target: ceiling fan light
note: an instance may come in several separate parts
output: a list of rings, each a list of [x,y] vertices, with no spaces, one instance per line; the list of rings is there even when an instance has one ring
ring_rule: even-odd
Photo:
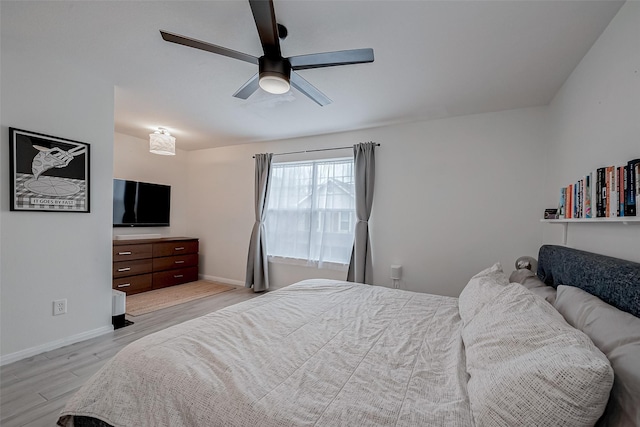
[[[272,94],[284,94],[290,90],[290,85],[288,80],[280,76],[272,74],[267,74],[265,73],[260,75],[259,86],[264,90]]]
[[[165,155],[175,155],[175,137],[171,136],[169,132],[164,129],[160,128],[153,133],[149,135],[150,141],[150,152],[154,154]]]

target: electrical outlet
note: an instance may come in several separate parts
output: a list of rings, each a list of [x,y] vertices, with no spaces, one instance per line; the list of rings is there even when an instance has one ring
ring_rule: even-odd
[[[59,315],[67,313],[67,299],[61,299],[59,300],[54,300],[53,303],[53,315]]]

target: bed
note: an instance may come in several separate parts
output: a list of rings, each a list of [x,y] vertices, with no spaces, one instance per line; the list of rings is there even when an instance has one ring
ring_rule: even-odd
[[[472,277],[459,299],[331,280],[307,280],[144,337],[121,350],[69,400],[59,417],[59,426],[343,426],[588,425],[640,425],[640,409],[634,407],[640,397],[640,274],[639,264],[556,246],[542,246],[538,255],[537,272],[516,270],[509,278],[498,263]],[[593,316],[627,325],[611,334],[594,327]],[[553,302],[539,290],[553,294]],[[592,295],[602,296],[606,303]]]

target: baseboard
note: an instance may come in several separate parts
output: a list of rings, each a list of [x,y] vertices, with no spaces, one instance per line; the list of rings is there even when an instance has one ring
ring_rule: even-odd
[[[245,283],[242,281],[231,279],[221,277],[205,275],[199,275],[199,278],[203,280],[215,281],[220,283],[244,287]]]
[[[5,355],[0,357],[0,366],[2,366],[49,351],[72,344],[99,336],[114,331],[113,325],[109,325],[104,327],[84,332],[57,340],[34,347]]]

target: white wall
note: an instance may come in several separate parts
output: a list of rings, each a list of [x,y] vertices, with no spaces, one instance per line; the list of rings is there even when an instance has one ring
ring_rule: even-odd
[[[57,58],[34,54],[16,46],[14,38],[2,37],[1,88],[1,106],[0,150],[3,166],[0,222],[2,230],[0,272],[1,294],[0,325],[2,364],[67,343],[111,330],[111,204],[113,165],[113,85],[71,64],[61,64]],[[8,126],[90,143],[90,213],[24,212],[10,212],[8,164],[9,153]],[[61,298],[68,299],[68,314],[52,317],[52,301]]]
[[[401,288],[446,295],[458,295],[471,275],[499,260],[509,272],[516,258],[522,255],[536,255],[540,244],[540,218],[543,211],[543,186],[534,185],[544,180],[543,164],[547,141],[545,108],[517,110],[392,126],[346,133],[189,152],[190,221],[189,233],[201,238],[201,275],[244,281],[247,248],[254,217],[254,166],[252,155],[258,152],[280,152],[338,146],[349,146],[360,141],[372,140],[383,144],[376,151],[376,185],[371,224],[374,257],[374,283],[390,286],[389,271],[391,263],[404,265]],[[344,278],[347,273],[271,264],[272,283],[277,287],[305,278],[319,277]],[[324,157],[349,155],[351,150],[322,153]],[[295,156],[275,158],[281,161],[300,160]]]
[[[186,236],[188,190],[187,179],[187,156],[185,151],[176,148],[176,156],[166,156],[149,153],[149,141],[118,133],[114,133],[114,178],[125,179],[169,185],[171,186],[171,206],[170,227],[113,227],[113,235],[150,234],[160,234],[164,236]]]
[[[548,207],[556,206],[560,189],[599,167],[624,164],[631,159],[640,158],[640,2],[630,1],[625,4],[565,83],[549,107],[552,142],[548,155],[548,169],[545,198]],[[570,224],[568,235],[568,246],[640,262],[640,224],[629,225],[617,224]],[[561,243],[561,228],[556,225],[547,225],[544,229],[544,243]]]

